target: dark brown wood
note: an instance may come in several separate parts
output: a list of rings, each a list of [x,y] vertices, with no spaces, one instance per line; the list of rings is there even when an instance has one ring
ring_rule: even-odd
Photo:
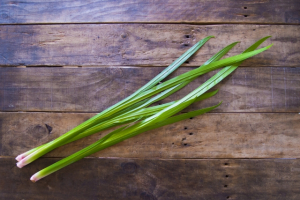
[[[120,1],[122,0],[107,1],[93,0],[87,2],[83,0],[71,1],[64,1],[55,0],[48,2],[44,2],[25,0],[26,1],[15,0],[17,1],[2,0],[0,4],[0,24],[15,24],[38,23],[97,23],[101,22],[118,23],[138,22],[141,23],[231,23],[265,23],[274,24],[278,23],[291,24],[299,24],[300,20],[299,1],[295,0],[250,1],[244,0],[239,1],[231,0],[216,1],[198,0],[184,0],[152,1],[134,0]]]
[[[152,68],[150,67],[116,67],[94,68],[12,68],[1,68],[0,79],[0,109],[3,111],[43,111],[76,112],[99,112],[112,105],[120,101],[131,94],[154,77],[164,69],[163,67]],[[213,112],[300,112],[300,68],[278,67],[241,67],[226,79],[215,87],[219,89],[219,93],[215,96],[202,102],[194,103],[189,110],[197,109],[214,105],[223,100],[223,104]],[[189,85],[161,102],[162,103],[179,99],[200,85],[216,72],[212,72],[198,78]],[[179,68],[171,77],[184,73],[192,69],[188,67],[186,68]]]
[[[0,5],[0,199],[40,199],[59,200],[100,199],[189,200],[193,199],[218,200],[266,200],[296,200],[300,199],[299,183],[300,158],[299,144],[300,128],[300,75],[300,35],[300,0],[239,1],[231,0],[216,1],[198,0],[183,0],[145,1],[141,0],[113,1],[92,0],[60,1],[1,0]],[[236,55],[260,38],[269,35],[274,36],[261,46],[275,43],[271,49],[244,62],[242,67],[216,87],[221,90],[215,97],[195,104],[185,111],[211,106],[223,99],[223,104],[213,112],[139,135],[75,163],[34,184],[28,180],[32,174],[92,143],[111,130],[92,136],[57,149],[22,169],[17,169],[14,156],[57,137],[104,109],[129,95],[152,78],[199,40],[209,35],[216,35],[203,48],[177,71],[172,76],[188,71],[193,66],[199,66],[215,53],[232,42],[241,41],[227,56]],[[178,99],[194,89],[214,73],[199,78],[182,90],[160,103]]]
[[[163,24],[73,24],[71,25],[18,25],[14,26],[6,25],[0,27],[0,36],[1,40],[0,53],[0,65],[8,65],[12,66],[19,65],[33,66],[44,65],[60,66],[67,65],[126,65],[159,66],[166,66],[170,64],[194,44],[198,41],[209,35],[215,35],[216,39],[212,39],[185,65],[192,66],[199,66],[214,54],[232,42],[241,41],[228,55],[232,56],[240,53],[252,44],[259,39],[268,35],[273,35],[272,39],[267,40],[264,45],[275,43],[272,48],[244,62],[242,66],[298,66],[300,61],[300,45],[299,26],[283,25],[201,25]]]
[[[269,159],[255,160],[256,159],[246,160],[237,159],[231,160],[224,159],[182,160],[161,160],[119,159],[85,159],[71,165],[35,183],[31,183],[29,179],[32,174],[58,160],[59,159],[40,159],[35,163],[20,169],[15,166],[15,161],[11,158],[2,158],[0,168],[0,198],[13,200],[18,199],[44,200],[87,199],[124,199],[133,200],[137,199],[150,200],[186,200],[195,199],[218,200],[230,199],[233,200],[262,200],[269,199],[280,200],[284,199],[295,200],[300,198],[299,183],[299,178],[300,160]]]
[[[210,113],[170,125],[144,133],[92,155],[94,157],[161,158],[165,159],[176,158],[299,158],[300,153],[299,149],[300,137],[300,119],[298,113],[277,113],[261,114],[257,113],[233,114],[211,114]],[[93,114],[43,113],[0,113],[0,118],[2,122],[2,128],[0,134],[2,138],[2,156],[16,156],[37,146],[50,141],[61,135],[82,122],[93,116]],[[62,157],[67,156],[91,144],[112,130],[107,130],[103,132],[59,148],[46,155],[48,157]]]

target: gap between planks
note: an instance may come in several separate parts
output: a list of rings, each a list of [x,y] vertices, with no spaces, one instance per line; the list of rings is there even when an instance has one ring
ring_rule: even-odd
[[[173,160],[177,161],[182,160],[300,160],[300,158],[258,158],[254,157],[250,158],[225,158],[227,157],[219,158],[178,158],[164,158],[155,157],[151,158],[147,158],[145,159],[148,160],[155,160],[153,161],[160,160]],[[145,158],[133,157],[93,157],[90,156],[82,158],[85,159],[108,159],[113,160],[122,159],[126,159],[131,160],[129,159],[138,160],[144,160]],[[66,158],[64,157],[53,157],[44,156],[39,158],[40,159],[57,159]],[[15,156],[0,156],[0,159],[15,159]]]
[[[43,110],[45,111],[1,111],[0,114],[3,113],[8,113],[6,114],[13,113],[48,113],[58,113],[75,114],[97,114],[100,112],[92,112],[84,111],[86,112],[77,111],[79,112],[73,111],[47,111]],[[209,113],[216,114],[251,114],[249,113],[254,114],[298,114],[296,113],[300,114],[300,112],[257,112],[253,111],[245,112],[238,112],[240,111],[234,112],[229,112],[223,111],[225,112],[211,112]],[[180,112],[177,114],[183,114],[188,112]]]
[[[115,68],[123,68],[121,69],[130,68],[140,68],[144,67],[159,68],[165,68],[169,66],[165,65],[167,66],[157,66],[139,65],[112,65],[114,66],[104,65],[90,66],[86,65],[80,66],[66,66],[48,65],[39,65],[21,66],[16,66],[4,65],[0,65],[0,68],[53,68],[51,67],[56,68],[93,68],[95,69],[100,68],[108,68],[106,67]],[[190,65],[188,66],[184,64],[180,67],[197,68],[200,66],[196,65]],[[248,65],[244,65],[239,67],[240,68],[249,67],[253,67],[253,66]],[[263,66],[259,65],[257,66],[255,66],[255,68],[262,68],[267,66]],[[286,67],[284,66],[271,66],[274,67]],[[296,68],[298,67],[292,66],[288,68]]]
[[[61,22],[57,23],[19,23],[15,24],[11,23],[4,23],[0,24],[0,26],[5,25],[17,26],[28,25],[78,25],[83,24],[81,25],[88,24],[115,24],[113,25],[121,24],[119,25],[126,24],[145,24],[149,25],[154,24],[172,24],[192,25],[299,25],[299,23],[264,23],[242,22],[208,22],[204,23],[198,22],[154,22],[87,22],[81,23],[83,22],[75,23],[77,22],[68,23]]]

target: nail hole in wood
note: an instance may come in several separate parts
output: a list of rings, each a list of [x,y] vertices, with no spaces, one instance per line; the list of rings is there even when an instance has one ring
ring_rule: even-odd
[[[244,15],[244,17],[248,17],[250,15]]]
[[[185,127],[184,126],[184,130],[187,130],[189,128]]]
[[[229,177],[229,175],[225,175],[225,177]]]
[[[174,143],[171,144],[174,145]]]
[[[193,117],[189,118],[192,119],[193,119]]]
[[[189,64],[189,61],[185,61],[184,63]]]
[[[189,132],[189,135],[193,135],[192,131],[190,134]]]
[[[244,7],[244,9],[247,9],[247,7]]]
[[[224,185],[224,187],[229,187],[226,185]]]
[[[227,199],[231,198],[229,197],[231,196],[227,196]]]
[[[185,43],[184,46],[188,46],[190,45]]]
[[[187,143],[184,143],[184,146],[187,146]]]
[[[229,163],[224,163],[224,165],[229,165]]]
[[[190,38],[190,35],[185,35],[185,38]]]

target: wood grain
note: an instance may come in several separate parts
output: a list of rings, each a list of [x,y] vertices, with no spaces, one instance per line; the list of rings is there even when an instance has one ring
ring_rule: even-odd
[[[193,199],[218,200],[265,200],[300,199],[299,158],[300,114],[300,34],[300,0],[239,1],[229,0],[173,0],[155,1],[131,0],[123,1],[83,0],[67,1],[49,0],[45,2],[37,0],[0,0],[0,199],[30,199],[61,200],[98,199],[189,200]],[[209,35],[216,35],[201,50],[171,76],[178,75],[200,65],[216,52],[232,42],[241,41],[227,56],[236,55],[260,38],[269,35],[273,35],[263,46],[274,43],[271,49],[244,62],[243,66],[216,87],[221,90],[215,97],[195,104],[183,112],[213,105],[223,99],[223,105],[213,112],[142,134],[79,161],[34,184],[29,181],[31,175],[49,165],[85,147],[112,130],[108,130],[57,149],[22,169],[16,167],[15,156],[36,146],[52,140],[104,109],[129,95],[152,78],[199,40]],[[178,99],[191,91],[210,77],[214,72],[199,78],[182,90],[160,103]]]
[[[131,94],[154,77],[165,68],[159,67],[154,68],[148,67],[134,67],[72,68],[42,68],[8,68],[1,68],[0,77],[0,107],[1,111],[44,111],[67,112],[99,112],[112,105],[120,101]],[[222,100],[223,104],[213,112],[300,112],[300,68],[280,67],[241,67],[226,79],[215,87],[219,89],[219,93],[215,96],[202,102],[194,103],[189,110],[197,109],[218,104]],[[161,102],[162,103],[179,99],[190,92],[204,82],[216,72],[212,72],[198,78],[189,85]],[[185,68],[179,68],[171,77],[184,73],[193,68],[187,67]]]
[[[237,114],[207,114],[193,118],[138,135],[123,142],[92,155],[95,157],[151,158],[162,158],[167,159],[174,158],[178,159],[183,158],[299,158],[300,126],[300,119],[298,113],[282,114],[277,113],[261,114],[257,113]],[[61,135],[82,122],[93,116],[93,114],[47,113],[1,113],[0,116],[2,123],[1,135],[2,139],[2,156],[16,156],[39,145],[50,141]],[[48,154],[47,157],[65,157],[91,144],[112,130],[108,130],[103,132],[59,148]],[[46,127],[50,126],[52,130]]]
[[[110,1],[90,0],[92,1],[77,0],[72,2],[64,0],[63,1],[55,0],[44,2],[28,0],[17,0],[13,1],[7,0],[2,0],[0,4],[0,24],[15,24],[38,23],[97,23],[101,22],[110,23],[126,23],[130,22],[141,23],[231,23],[263,23],[274,24],[278,23],[291,24],[300,24],[300,18],[299,10],[300,4],[298,0],[280,0],[258,1],[251,1],[243,0],[239,1],[229,0],[217,1],[197,0],[179,0],[157,1],[130,0],[124,1],[118,0]]]
[[[56,66],[73,65],[99,65],[105,66],[109,65],[168,66],[194,44],[198,41],[209,35],[215,35],[216,39],[212,39],[185,65],[192,66],[199,66],[214,54],[232,42],[241,41],[228,55],[232,56],[240,53],[252,44],[259,39],[268,35],[274,36],[264,43],[265,45],[275,43],[272,48],[244,62],[242,66],[298,66],[300,61],[300,45],[299,26],[283,25],[201,25],[163,24],[69,24],[67,25],[15,25],[17,26],[5,25],[0,27],[0,65],[16,66],[17,65],[33,66],[46,65]]]
[[[15,167],[15,161],[10,158],[2,158],[0,168],[0,198],[13,200],[18,199],[29,199],[33,200],[40,199],[46,200],[54,199],[58,200],[71,199],[77,200],[82,199],[124,199],[133,200],[137,199],[150,200],[184,200],[195,199],[218,200],[230,199],[235,200],[262,200],[269,199],[280,200],[284,199],[295,200],[299,199],[300,195],[299,186],[299,178],[300,160],[265,159],[255,160],[231,159],[175,160],[105,159],[85,159],[75,163],[45,178],[34,184],[29,181],[30,176],[39,170],[58,160],[56,159],[41,159],[34,164],[25,167],[21,169]]]

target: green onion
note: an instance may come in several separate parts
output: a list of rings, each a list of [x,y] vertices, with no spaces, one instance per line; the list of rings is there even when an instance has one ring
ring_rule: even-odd
[[[48,143],[35,148],[17,156],[16,160],[18,160],[17,166],[20,168],[30,163],[46,153],[58,147],[90,135],[115,126],[128,124],[113,131],[91,145],[73,154],[34,174],[30,179],[34,182],[72,163],[92,154],[143,132],[185,119],[189,117],[199,115],[218,107],[221,103],[215,106],[175,116],[173,116],[196,101],[202,100],[210,97],[217,93],[217,91],[211,92],[206,92],[230,74],[241,64],[243,60],[258,54],[270,48],[272,45],[256,50],[255,49],[270,36],[261,39],[248,48],[241,54],[220,60],[225,54],[237,44],[236,42],[229,45],[210,58],[209,60],[199,67],[162,83],[158,84],[161,80],[165,78],[176,69],[209,40],[213,36],[209,36],[200,41],[196,44],[153,79],[130,96],[105,110],[56,139]],[[225,67],[193,91],[181,99],[158,106],[147,107],[152,104],[168,96],[181,89],[200,75],[222,67]]]
[[[165,91],[165,93],[161,93],[161,94],[149,100],[147,100],[147,99],[132,105],[112,115],[111,118],[112,118],[121,114],[127,112],[131,110],[131,112],[135,111],[139,109],[147,106],[150,105],[150,104],[162,99],[171,94],[170,91]],[[205,64],[208,64],[214,61],[218,60],[222,57],[238,43],[239,42],[235,42],[231,44],[224,48],[209,59]],[[41,148],[45,146],[45,144],[40,146],[26,152],[16,157],[16,160],[19,161],[21,160],[30,154]],[[195,78],[185,81],[182,83],[181,84],[178,88],[173,90],[173,92],[178,91],[176,90],[180,89],[188,83],[194,80],[196,77]],[[52,143],[56,141],[53,141],[49,143]],[[200,66],[201,67],[204,65]]]
[[[62,144],[66,142],[77,135],[84,130],[93,126],[101,122],[109,119],[114,114],[119,112],[140,101],[152,96],[151,94],[144,98],[140,98],[137,102],[133,100],[141,93],[151,88],[162,80],[175,70],[191,56],[211,38],[215,36],[208,36],[196,44],[176,60],[169,66],[158,75],[149,82],[134,93],[128,97],[114,105],[110,107],[93,117],[56,139],[52,142],[46,144],[40,148],[25,157],[19,156],[16,158],[17,160],[21,159],[17,165],[17,166],[21,168],[26,165],[43,155],[56,148]],[[156,94],[164,90],[159,91],[153,94]],[[171,86],[164,89],[167,89],[176,85]]]
[[[136,121],[138,119],[144,119],[144,118],[154,114],[172,104],[176,102],[177,101],[172,101],[174,102],[171,102],[160,105],[147,108],[141,109],[133,113],[131,112],[127,114],[123,114],[117,117],[111,119],[111,120],[100,123],[86,130],[74,137],[70,140],[60,145],[61,146],[94,134],[112,127]],[[218,90],[212,92],[208,92],[202,95],[196,99],[196,102],[199,101],[206,99],[215,95],[218,91]],[[28,155],[33,152],[45,145],[46,144],[44,144],[29,151],[21,155],[25,157],[26,153]]]
[[[167,107],[142,121],[135,124],[129,127],[122,127],[112,132],[104,137],[93,144],[70,156],[61,160],[46,168],[38,172],[31,177],[31,180],[34,182],[64,167],[72,163],[103,149],[127,139],[145,131],[149,130],[168,124],[169,120],[174,118],[171,116],[188,106],[192,103],[202,94],[211,88],[222,80],[235,70],[241,62],[239,62],[232,66],[225,67],[203,84],[192,92],[180,100],[167,106]],[[269,37],[265,37],[258,41],[253,45],[243,52],[245,54],[251,51]],[[180,120],[184,118],[176,116]],[[219,104],[213,107],[213,108],[217,107]],[[126,112],[124,115],[126,116]]]
[[[122,127],[113,132],[112,131],[110,135],[108,133],[107,138],[105,138],[101,139],[92,145],[89,146],[68,157],[61,160],[42,170],[34,174],[30,179],[33,183],[57,171],[62,168],[79,160],[83,158],[96,152],[106,148],[126,139],[127,138],[120,138],[113,140],[108,140],[110,141],[103,144],[105,145],[99,146],[108,138],[112,135],[118,133],[125,129]],[[168,119],[163,121],[164,122],[157,123],[147,127],[140,129],[135,132],[132,132],[132,135],[127,136],[128,138],[141,133],[147,131],[166,125],[170,124],[199,115],[203,114],[212,110],[220,105],[221,103],[217,105],[212,107],[206,108],[199,110],[190,112],[169,118]]]
[[[158,96],[154,97],[151,101],[148,101],[147,99],[130,106],[127,108],[119,112],[114,114],[112,117],[117,116],[120,114],[130,111],[132,112],[138,109],[138,108],[145,107],[150,104],[155,102],[155,98],[156,100],[157,101],[162,99],[167,96],[165,95],[160,95],[162,96]],[[207,61],[206,60],[205,64],[208,64],[214,61],[218,60],[222,57],[238,43],[239,42],[235,42],[231,44],[224,48],[213,56]],[[16,157],[16,160],[19,161],[21,160],[38,149],[46,145],[42,145],[38,147],[37,147],[26,152]],[[70,140],[72,141],[66,142],[68,143],[76,140],[74,139]],[[194,77],[194,79],[190,79],[189,82],[190,82],[195,79]],[[83,138],[81,137],[74,137],[77,138]],[[186,86],[184,85],[183,85],[181,86]],[[179,90],[181,88],[180,86]]]

